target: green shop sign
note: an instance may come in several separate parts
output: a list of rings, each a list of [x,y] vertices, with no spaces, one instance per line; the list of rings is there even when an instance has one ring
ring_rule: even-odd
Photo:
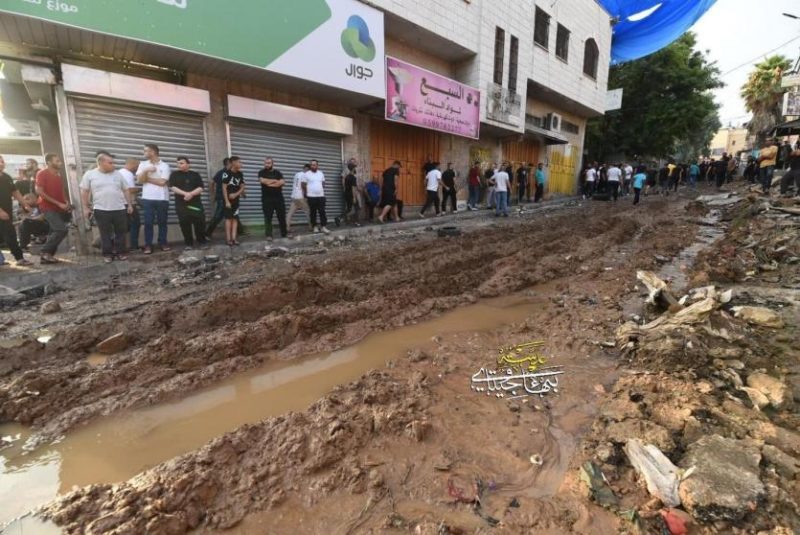
[[[383,62],[383,14],[355,0],[64,0],[2,0],[0,11],[32,17],[91,31],[165,46],[300,77],[327,84],[342,87],[340,76],[322,76],[320,81],[314,79],[315,69],[302,69],[295,66],[273,68],[274,61],[289,55],[309,39],[330,46],[313,51],[313,56],[289,58],[289,64],[300,62],[322,64],[336,60],[335,56],[341,56],[342,77],[346,77],[344,70],[357,61],[362,69],[370,67],[369,54],[362,53],[366,45],[378,46],[377,65]],[[364,24],[355,31],[361,31],[362,43],[353,37],[353,24],[347,22],[354,16]],[[362,79],[360,84],[345,88],[361,92],[372,93]],[[352,53],[354,49],[360,51],[354,63]]]

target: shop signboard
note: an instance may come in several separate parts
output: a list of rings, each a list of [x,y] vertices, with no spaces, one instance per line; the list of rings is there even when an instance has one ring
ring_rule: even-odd
[[[383,13],[356,0],[231,0],[224,1],[188,0],[2,0],[0,11],[32,17],[85,30],[174,48],[228,61],[266,69],[273,72],[381,98],[384,93],[384,22]]]
[[[785,117],[796,117],[800,116],[800,88],[796,88],[788,91],[784,94],[783,111],[782,115]]]
[[[475,139],[479,139],[480,117],[480,91],[474,88],[395,58],[386,56],[386,101],[385,116],[387,120],[413,125]]]

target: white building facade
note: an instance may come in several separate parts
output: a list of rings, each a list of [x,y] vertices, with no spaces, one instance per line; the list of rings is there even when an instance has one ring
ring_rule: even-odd
[[[6,102],[3,109],[12,123],[38,123],[42,152],[60,152],[65,158],[71,194],[76,194],[77,178],[91,166],[96,150],[109,150],[119,159],[140,156],[142,143],[158,142],[167,161],[188,154],[203,178],[213,175],[226,155],[239,154],[253,183],[264,156],[272,156],[283,173],[291,177],[309,158],[317,158],[326,174],[338,178],[344,162],[355,157],[362,177],[377,176],[396,159],[404,163],[399,195],[410,205],[424,201],[421,167],[427,158],[453,163],[463,185],[471,162],[480,161],[484,167],[507,159],[513,165],[546,163],[552,192],[573,193],[576,188],[587,119],[604,113],[612,30],[610,17],[595,0],[371,0],[250,1],[254,13],[232,13],[229,23],[223,4],[186,0],[144,0],[146,25],[120,24],[118,20],[140,16],[137,11],[82,18],[87,9],[100,9],[93,0],[72,0],[73,11],[49,13],[45,6],[16,0],[0,6],[0,55],[7,66],[7,82],[28,94],[31,109],[14,111]],[[476,139],[385,120],[383,87],[386,82],[384,54],[480,90],[480,136]],[[258,42],[276,24],[289,41],[264,48]],[[243,204],[246,219],[260,219],[257,194]],[[346,37],[355,35],[364,45],[344,56]],[[216,32],[255,42],[216,40]],[[329,185],[335,212],[338,179]],[[250,24],[266,33],[249,32]]]

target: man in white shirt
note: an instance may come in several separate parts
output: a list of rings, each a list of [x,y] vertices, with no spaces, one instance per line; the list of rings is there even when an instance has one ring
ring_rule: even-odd
[[[159,148],[156,144],[145,144],[144,149],[145,160],[139,164],[136,174],[138,182],[142,185],[142,193],[141,202],[144,213],[144,227],[145,241],[144,254],[151,254],[153,247],[153,231],[154,223],[158,222],[158,242],[162,251],[169,251],[171,247],[167,246],[167,216],[170,200],[168,182],[171,172],[168,164],[160,159]]]
[[[618,164],[611,164],[606,173],[607,178],[608,182],[611,192],[614,201],[617,201],[619,193],[621,179],[622,177],[622,172]]]
[[[298,210],[303,210],[307,215],[310,214],[309,206],[304,194],[302,183],[305,175],[310,169],[310,164],[305,164],[302,171],[296,173],[293,178],[292,189],[291,204],[288,211],[287,220],[287,228],[291,233],[292,218]],[[314,228],[309,219],[311,230],[313,233]]]
[[[304,175],[301,182],[304,195],[308,203],[310,215],[310,223],[316,233],[323,232],[327,235],[330,231],[327,228],[327,218],[325,208],[326,201],[324,188],[325,178],[323,173],[319,168],[318,160],[311,160],[310,165],[310,169]],[[317,226],[317,214],[319,214],[320,226]]]
[[[438,191],[441,183],[442,175],[441,171],[439,169],[439,162],[431,162],[432,167],[425,176],[426,188],[426,201],[420,213],[421,218],[425,218],[425,213],[432,205],[435,209],[436,216],[441,216]]]
[[[128,158],[124,167],[119,170],[125,181],[129,192],[133,207],[132,212],[128,215],[129,237],[129,250],[134,250],[138,249],[139,233],[141,224],[140,213],[137,204],[137,195],[141,192],[141,188],[137,182],[135,173],[138,169],[139,161],[133,158]]]
[[[127,232],[127,217],[133,210],[132,200],[128,189],[128,185],[120,172],[115,169],[113,158],[108,152],[99,152],[96,159],[97,168],[87,171],[80,182],[81,197],[86,219],[93,213],[100,232],[102,247],[102,254],[106,263],[112,262],[115,254],[119,260],[126,260],[125,236]]]
[[[496,207],[494,216],[499,217],[502,212],[503,217],[508,217],[508,204],[510,184],[510,178],[508,174],[505,170],[507,166],[503,164],[495,173],[492,178],[494,182]]]
[[[623,195],[628,196],[630,193],[630,189],[632,181],[633,175],[633,168],[629,163],[625,163],[622,169],[623,175],[623,182],[622,189]]]
[[[593,195],[595,190],[595,184],[597,177],[597,163],[593,162],[585,172],[585,187],[583,197],[584,199]]]

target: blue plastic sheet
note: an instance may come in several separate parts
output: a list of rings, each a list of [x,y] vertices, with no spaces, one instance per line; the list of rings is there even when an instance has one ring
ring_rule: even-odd
[[[620,21],[614,27],[612,47],[612,63],[620,63],[644,57],[665,47],[681,36],[686,31],[714,4],[717,0],[600,0],[600,2],[609,13]],[[656,7],[648,16],[640,18],[635,15]],[[629,20],[632,16],[637,20]]]

